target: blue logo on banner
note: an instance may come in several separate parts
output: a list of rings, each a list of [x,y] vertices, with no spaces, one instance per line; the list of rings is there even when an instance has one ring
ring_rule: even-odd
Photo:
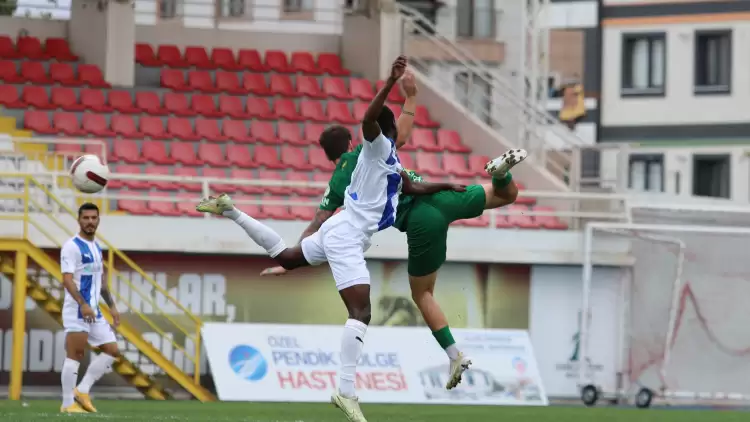
[[[248,345],[237,345],[229,352],[229,363],[233,371],[240,377],[249,381],[258,381],[262,379],[268,371],[268,365],[266,360],[258,350]]]

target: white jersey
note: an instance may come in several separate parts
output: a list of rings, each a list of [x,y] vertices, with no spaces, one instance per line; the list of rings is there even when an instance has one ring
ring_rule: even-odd
[[[349,214],[349,222],[369,234],[385,229],[393,225],[395,221],[399,195],[402,185],[400,173],[403,169],[397,156],[395,142],[387,138],[381,133],[372,143],[365,140],[349,185],[346,189],[344,200],[344,212]]]
[[[61,272],[73,274],[73,281],[84,300],[95,310],[98,319],[103,317],[98,305],[101,297],[103,271],[102,250],[96,242],[86,240],[78,236],[74,237],[65,242],[61,250]],[[76,319],[82,319],[80,308],[71,295],[65,290],[63,309],[63,319],[70,321]]]

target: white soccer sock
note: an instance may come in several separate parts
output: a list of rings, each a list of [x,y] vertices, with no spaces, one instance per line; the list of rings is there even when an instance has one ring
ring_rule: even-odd
[[[89,394],[90,390],[94,383],[100,379],[104,375],[112,371],[112,363],[114,362],[115,358],[105,353],[101,353],[95,356],[91,361],[87,370],[81,382],[77,388],[80,393]]]
[[[234,207],[233,209],[223,212],[222,215],[233,220],[244,229],[250,238],[257,244],[265,249],[272,259],[274,258],[287,248],[282,238],[275,231]]]
[[[455,360],[459,358],[460,351],[457,347],[456,344],[452,344],[445,349],[445,351],[451,360]]]
[[[74,391],[78,377],[78,370],[81,363],[72,359],[66,358],[63,364],[61,375],[62,397],[62,405],[65,409],[74,403]]]
[[[344,327],[341,348],[341,367],[339,377],[339,392],[346,397],[355,397],[356,365],[361,355],[363,347],[363,342],[367,329],[367,325],[357,320],[352,319],[348,319]]]

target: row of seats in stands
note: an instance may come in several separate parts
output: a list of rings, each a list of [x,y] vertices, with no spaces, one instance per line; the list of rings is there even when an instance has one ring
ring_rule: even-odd
[[[258,72],[294,73],[299,72],[316,75],[327,73],[336,76],[346,76],[351,73],[344,68],[338,55],[331,53],[320,53],[317,62],[310,52],[295,52],[291,54],[291,60],[287,60],[286,52],[275,50],[266,51],[264,60],[256,49],[240,49],[235,57],[233,50],[226,48],[213,48],[210,55],[202,46],[186,46],[184,55],[176,45],[159,45],[155,51],[149,44],[136,44],[135,57],[137,63],[144,66],[181,68],[194,67],[202,69],[222,69],[232,71],[248,70]]]
[[[58,38],[47,38],[43,45],[39,38],[28,36],[19,37],[15,43],[10,37],[4,35],[0,35],[0,59],[11,59],[16,60],[20,59],[43,60],[72,61],[77,61],[78,57],[71,52],[70,47],[66,39]]]
[[[96,65],[84,64],[78,64],[77,69],[68,63],[63,63],[53,62],[49,64],[49,72],[42,62],[32,61],[21,62],[20,66],[17,67],[13,61],[4,60],[0,62],[0,80],[9,83],[15,84],[30,83],[38,85],[42,85],[59,84],[67,86],[87,86],[101,88],[108,88],[112,86],[104,80],[101,70]]]
[[[512,205],[502,209],[515,213],[510,215],[504,215],[494,212],[495,228],[508,229],[512,228],[531,229],[565,230],[569,227],[556,217],[543,215],[537,216],[531,216],[518,213],[527,213],[531,210],[537,212],[554,212],[553,208],[541,206]],[[489,227],[491,222],[491,212],[486,212],[477,218],[457,221],[452,224],[456,225],[483,228]]]

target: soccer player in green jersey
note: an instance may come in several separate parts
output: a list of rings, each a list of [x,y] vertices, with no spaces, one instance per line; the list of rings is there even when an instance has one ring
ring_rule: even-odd
[[[462,375],[472,362],[459,350],[449,328],[447,319],[433,295],[438,270],[446,260],[448,226],[454,221],[479,217],[487,209],[499,208],[513,203],[517,198],[518,190],[509,170],[527,157],[526,151],[516,148],[487,163],[485,169],[492,178],[490,183],[471,185],[463,192],[447,191],[421,196],[400,195],[394,227],[407,234],[408,252],[408,271],[412,297],[437,341],[450,358],[450,376],[446,389],[453,389],[461,380]],[[349,184],[361,150],[361,145],[351,151],[345,152],[338,157],[328,157],[337,164],[327,189],[314,218],[302,235],[303,239],[317,231],[324,222],[343,206],[346,188]],[[417,88],[412,75],[408,74],[402,78],[402,86],[406,95],[406,100],[398,124],[397,147],[404,146],[410,134],[416,102]],[[281,267],[273,267],[263,271],[260,275],[279,275],[287,272]],[[423,178],[414,171],[406,170],[412,180],[421,182]]]

